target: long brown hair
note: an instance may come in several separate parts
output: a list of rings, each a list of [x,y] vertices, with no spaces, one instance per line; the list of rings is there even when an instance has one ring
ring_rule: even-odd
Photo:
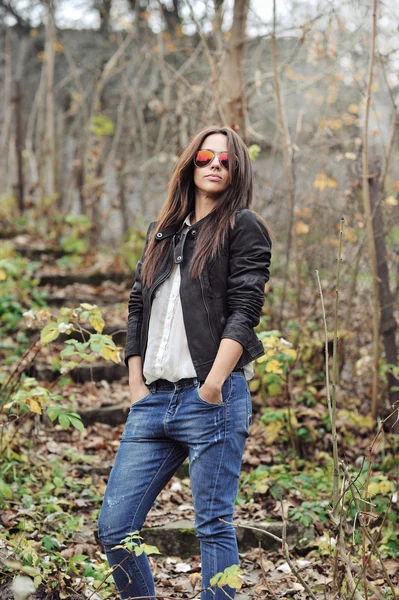
[[[169,248],[169,244],[161,243],[156,243],[154,237],[157,232],[167,227],[181,225],[186,216],[195,209],[194,165],[193,161],[195,154],[201,147],[205,138],[210,135],[220,133],[227,136],[227,150],[230,156],[236,155],[238,159],[238,168],[229,161],[229,186],[219,195],[217,203],[207,221],[207,226],[200,228],[189,271],[190,278],[198,278],[210,258],[214,257],[225,242],[229,223],[234,228],[234,215],[237,210],[250,208],[253,198],[253,174],[251,162],[247,148],[237,133],[229,127],[210,126],[202,129],[194,136],[179,158],[168,186],[167,197],[161,209],[147,249],[141,272],[142,281],[148,288],[153,283],[158,266],[162,263],[165,254]],[[260,217],[268,231],[265,221]]]

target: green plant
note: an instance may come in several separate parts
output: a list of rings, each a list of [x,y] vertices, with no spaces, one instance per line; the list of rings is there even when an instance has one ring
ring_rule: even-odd
[[[291,364],[295,361],[297,354],[293,348],[291,343],[281,337],[281,333],[275,330],[257,332],[258,337],[262,342],[265,350],[265,354],[255,360],[255,373],[256,377],[251,381],[249,385],[252,392],[264,389],[267,396],[273,396],[278,394],[282,389],[287,379],[287,374]]]
[[[26,306],[29,304],[35,308],[46,306],[45,298],[46,294],[38,288],[38,280],[33,276],[38,264],[37,262],[31,262],[14,252],[10,255],[7,250],[3,248],[0,255],[0,333],[5,333],[15,331],[18,327],[23,315]],[[4,253],[9,255],[4,257]]]
[[[63,217],[62,225],[63,233],[60,239],[60,244],[66,255],[56,260],[56,264],[61,268],[72,268],[78,266],[82,261],[82,256],[87,253],[88,247],[88,237],[85,235],[90,228],[90,221],[86,215],[74,215],[70,214]]]

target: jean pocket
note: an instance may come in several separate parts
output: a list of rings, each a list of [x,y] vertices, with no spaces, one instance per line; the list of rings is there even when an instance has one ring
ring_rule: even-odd
[[[215,407],[222,406],[225,404],[224,400],[221,402],[216,403],[207,401],[203,398],[202,397],[199,392],[199,389],[201,385],[199,382],[196,386],[196,392],[198,397],[201,402],[209,407]],[[222,397],[223,395],[223,390],[222,392]]]
[[[232,393],[233,380],[230,374],[225,381],[222,386],[221,392],[222,398],[222,402],[214,403],[206,400],[201,396],[200,391],[200,387],[204,384],[198,383],[196,386],[196,392],[198,397],[204,405],[205,404],[211,407],[223,406],[228,404],[230,400]]]
[[[152,391],[150,391],[147,395],[140,399],[132,403],[130,407],[130,410],[137,405],[142,403],[148,399],[148,398],[152,396]]]

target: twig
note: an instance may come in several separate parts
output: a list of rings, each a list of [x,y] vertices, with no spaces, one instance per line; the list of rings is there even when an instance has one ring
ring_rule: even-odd
[[[355,493],[354,493],[351,479],[348,473],[347,467],[342,463],[341,464],[343,469],[349,481],[352,495],[356,507],[359,513],[359,521],[364,533],[373,546],[374,541],[364,521],[362,513],[359,509]],[[380,553],[377,547],[375,547],[375,551],[379,560],[380,564],[385,576],[385,578],[392,592],[394,600],[397,598],[396,592],[382,558]]]
[[[215,103],[220,120],[223,125],[227,125],[224,113],[222,109],[216,84],[217,80],[217,71],[215,62],[212,55],[206,39],[201,27],[196,17],[190,0],[185,0],[190,12],[190,15],[197,28],[197,31],[203,44],[204,49],[207,57],[211,73],[211,86],[213,93],[213,99]]]
[[[281,501],[281,511],[283,522],[283,529],[282,550],[286,560],[292,571],[302,585],[313,600],[317,600],[317,599],[313,592],[303,578],[296,567],[294,565],[289,555],[289,551],[287,543],[287,536],[286,532],[287,528],[287,520],[284,511],[282,500]]]
[[[278,128],[282,148],[284,172],[287,192],[288,212],[287,238],[286,242],[285,257],[286,266],[279,315],[279,323],[281,324],[286,297],[289,273],[289,268],[291,252],[291,242],[293,245],[293,250],[295,258],[296,274],[296,289],[297,315],[299,318],[300,312],[300,287],[299,280],[300,276],[299,263],[299,259],[297,249],[297,236],[294,224],[295,202],[294,169],[292,142],[283,106],[283,100],[280,87],[280,81],[278,71],[278,61],[276,31],[276,0],[273,0],[273,30],[271,39],[272,59],[274,78],[274,92],[277,118]]]

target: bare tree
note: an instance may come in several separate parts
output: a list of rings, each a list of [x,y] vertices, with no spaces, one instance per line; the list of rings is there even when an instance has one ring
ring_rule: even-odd
[[[3,16],[7,15],[11,16],[15,19],[16,23],[16,28],[20,33],[29,34],[32,27],[29,19],[22,15],[17,9],[14,4],[11,0],[0,0],[0,15],[2,14]]]
[[[107,34],[110,30],[110,20],[112,4],[112,0],[95,0],[94,6],[98,11],[100,15],[100,32]]]
[[[169,32],[172,34],[176,32],[177,26],[181,23],[180,8],[181,4],[180,0],[172,0],[172,5],[170,9],[164,2],[160,1],[159,2],[161,10],[163,16]]]
[[[228,43],[220,73],[221,77],[219,78],[220,84],[219,90],[222,100],[222,109],[227,124],[239,133],[243,140],[247,142],[246,103],[242,65],[245,35],[249,5],[249,0],[235,0],[234,5],[233,20]],[[219,12],[222,4],[219,0],[216,6]]]
[[[379,285],[376,250],[373,232],[373,225],[371,215],[371,205],[369,183],[370,172],[369,171],[369,120],[371,100],[371,93],[375,55],[377,12],[377,0],[373,0],[372,27],[372,33],[370,41],[370,52],[366,98],[363,138],[362,166],[363,172],[363,192],[364,210],[368,235],[369,247],[372,269],[373,331],[373,369],[372,392],[372,415],[375,419],[377,415],[378,389],[378,372],[379,350],[379,322],[380,320],[378,298],[379,294]]]

